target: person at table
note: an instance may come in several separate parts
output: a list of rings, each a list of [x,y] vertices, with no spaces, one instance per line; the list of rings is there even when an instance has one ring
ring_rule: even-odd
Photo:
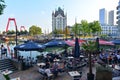
[[[45,63],[50,62],[50,56],[47,54],[45,58]]]
[[[117,55],[118,63],[120,63],[120,51]]]
[[[118,60],[116,52],[113,56],[113,63],[116,64],[118,63]]]
[[[59,71],[59,66],[60,66],[58,62],[56,61],[55,60],[52,66],[52,72],[55,76],[56,77]]]
[[[45,73],[46,73],[49,79],[50,80],[53,76],[52,72],[51,72],[50,68],[46,68],[48,69],[45,69]]]
[[[4,46],[4,45],[1,45],[1,59],[3,55],[4,57],[4,59],[6,54],[6,50]]]
[[[45,71],[44,67],[40,65],[39,67],[39,71],[40,73],[44,73]]]
[[[112,64],[112,57],[111,54],[108,58],[109,64]]]

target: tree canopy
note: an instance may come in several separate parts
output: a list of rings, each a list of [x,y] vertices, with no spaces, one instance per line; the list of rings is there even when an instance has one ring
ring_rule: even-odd
[[[0,15],[2,15],[5,8],[6,7],[5,2],[4,0],[0,0]]]
[[[88,35],[92,35],[100,33],[102,31],[100,25],[101,24],[97,21],[95,21],[88,23],[87,20],[81,20],[81,23],[75,23],[72,29],[72,31],[75,35],[76,37],[78,34],[82,34],[85,38],[86,35],[90,36]]]
[[[29,28],[29,34],[33,36],[34,35],[42,34],[42,31],[40,27],[33,25]]]

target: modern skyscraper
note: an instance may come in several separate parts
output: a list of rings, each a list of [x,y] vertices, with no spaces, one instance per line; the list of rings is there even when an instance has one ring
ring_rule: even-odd
[[[56,11],[52,13],[52,31],[54,31],[56,29],[61,30],[59,29],[64,30],[67,25],[67,14],[65,15],[63,10],[59,7],[58,6],[58,10],[54,10]]]
[[[107,10],[106,12],[105,8],[103,8],[99,10],[99,21],[101,25],[106,25],[107,23]]]
[[[112,25],[110,26],[114,25],[114,10],[110,10],[112,11],[109,11],[108,20],[108,25]]]

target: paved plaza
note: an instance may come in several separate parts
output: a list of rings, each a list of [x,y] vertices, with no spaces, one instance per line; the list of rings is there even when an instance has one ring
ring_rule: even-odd
[[[12,78],[20,77],[21,80],[43,80],[40,78],[42,78],[41,74],[38,72],[38,68],[35,64],[35,66],[26,70],[22,71],[17,71],[9,75],[11,79]],[[64,73],[59,73],[57,77],[56,76],[55,80],[71,80],[71,76],[67,73],[69,72],[62,72]],[[82,70],[83,73],[81,79],[79,80],[86,80],[87,75],[86,75],[88,71],[88,67],[84,67]],[[93,68],[93,72],[95,73],[95,68]]]

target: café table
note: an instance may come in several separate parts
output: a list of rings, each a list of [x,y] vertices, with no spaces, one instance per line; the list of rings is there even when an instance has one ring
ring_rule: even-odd
[[[68,57],[69,59],[73,59],[75,57],[69,56]]]
[[[45,66],[45,63],[37,63],[37,66]]]
[[[16,77],[18,78],[13,78],[9,80],[20,80],[20,77]]]
[[[72,80],[79,79],[80,79],[81,76],[79,72],[77,71],[71,71],[67,73],[72,77]]]
[[[79,56],[82,58],[85,56],[81,55]]]
[[[113,77],[112,80],[120,80],[120,76],[116,77]]]
[[[115,65],[114,67],[115,69],[120,70],[120,66],[119,65]]]
[[[55,59],[52,61],[58,62],[61,60],[59,59]]]
[[[8,75],[12,73],[14,71],[6,70],[1,73],[4,75]]]

